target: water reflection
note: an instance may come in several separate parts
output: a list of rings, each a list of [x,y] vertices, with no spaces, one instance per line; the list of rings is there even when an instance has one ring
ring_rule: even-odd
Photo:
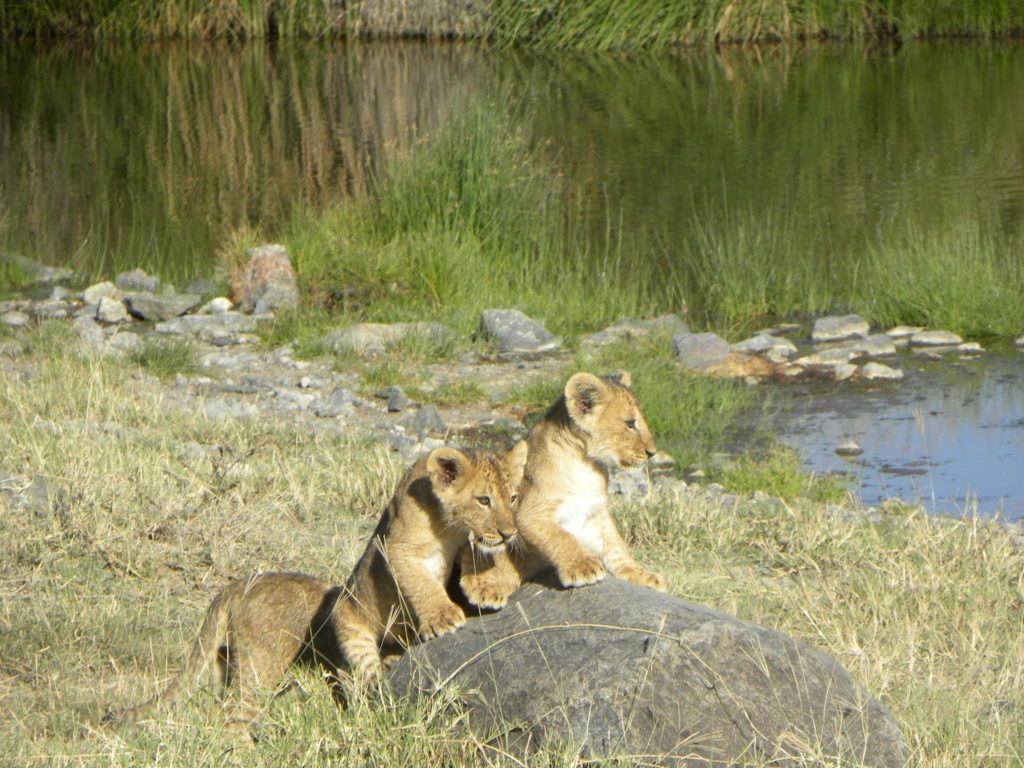
[[[855,475],[858,495],[870,506],[890,497],[922,500],[930,510],[946,514],[1000,514],[1007,519],[1024,518],[1024,360],[1022,354],[961,363],[915,364],[908,360],[904,365],[908,378],[901,384],[872,387],[830,387],[795,397],[780,422],[783,440],[820,472],[846,472]],[[834,449],[850,438],[865,451],[854,459],[844,459]]]

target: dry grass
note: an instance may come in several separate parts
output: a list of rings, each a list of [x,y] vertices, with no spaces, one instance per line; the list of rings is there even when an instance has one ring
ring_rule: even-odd
[[[334,579],[344,578],[401,469],[381,448],[369,443],[252,424],[208,423],[198,414],[176,412],[160,399],[160,387],[129,364],[78,358],[70,339],[50,330],[13,362],[0,356],[0,473],[0,489],[24,485],[31,477],[49,477],[50,503],[26,509],[13,505],[11,492],[0,490],[0,732],[5,765],[219,765],[400,766],[489,764],[462,728],[457,708],[442,700],[413,708],[393,702],[338,709],[313,675],[298,674],[305,695],[285,695],[271,702],[257,745],[239,750],[209,708],[193,702],[158,724],[112,731],[98,723],[106,705],[133,702],[153,692],[177,666],[212,594],[230,577],[268,569],[295,569]],[[877,519],[838,515],[821,505],[741,502],[735,507],[719,496],[689,493],[620,508],[619,517],[640,558],[668,575],[672,594],[786,631],[835,655],[897,718],[914,749],[914,764],[924,766],[1011,766],[1024,759],[1024,679],[1024,556],[1002,528],[974,520],[937,523],[915,510],[901,508]],[[530,765],[572,765],[573,751],[545,754]]]

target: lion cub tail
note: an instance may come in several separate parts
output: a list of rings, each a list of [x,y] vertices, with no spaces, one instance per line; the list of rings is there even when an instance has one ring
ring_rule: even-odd
[[[161,693],[149,700],[134,707],[122,709],[109,708],[103,717],[103,723],[133,723],[146,719],[158,711],[169,707],[181,699],[183,694],[201,680],[210,681],[218,695],[222,692],[226,683],[228,659],[221,652],[228,644],[229,619],[232,599],[236,590],[230,586],[217,595],[206,612],[184,668]]]

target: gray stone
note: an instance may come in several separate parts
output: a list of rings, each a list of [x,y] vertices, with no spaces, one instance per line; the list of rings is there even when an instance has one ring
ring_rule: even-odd
[[[678,335],[673,338],[673,343],[677,359],[686,367],[697,370],[705,370],[726,360],[730,352],[730,345],[715,333],[701,333],[699,334],[686,334]]]
[[[202,314],[223,314],[231,310],[234,305],[232,301],[225,297],[217,297],[212,299],[200,308],[198,312]]]
[[[383,389],[376,393],[377,397],[387,400],[387,410],[392,413],[396,413],[416,405],[406,394],[402,388],[397,386],[392,386]]]
[[[76,317],[72,322],[72,327],[81,339],[88,343],[97,346],[102,345],[106,342],[106,337],[101,327],[91,317]]]
[[[642,755],[644,766],[772,765],[780,768],[821,764],[904,768],[910,750],[892,717],[836,660],[819,650],[776,631],[613,578],[578,589],[557,589],[529,583],[516,592],[502,611],[470,618],[462,629],[416,646],[399,660],[390,673],[391,688],[399,696],[421,697],[454,685],[463,694],[469,729],[495,747],[529,761],[530,751],[572,745],[583,761]]]
[[[924,330],[924,327],[918,326],[912,326],[898,325],[886,331],[885,334],[894,339],[907,339],[915,334]]]
[[[125,299],[133,315],[145,320],[157,322],[167,320],[183,315],[197,306],[201,300],[200,296],[193,294],[156,294],[140,292],[128,294]]]
[[[985,353],[986,350],[977,342],[968,342],[958,345],[956,350],[958,354],[965,355],[977,355]]]
[[[52,287],[48,298],[53,301],[63,301],[71,296],[71,291],[61,285],[57,285]]]
[[[540,324],[516,309],[489,309],[482,312],[480,327],[484,336],[495,341],[500,352],[510,354],[534,354],[554,351],[560,348],[561,341]]]
[[[963,338],[952,332],[940,330],[935,330],[931,331],[923,331],[913,334],[910,338],[910,345],[918,347],[928,347],[955,346],[963,343]]]
[[[144,341],[139,335],[129,332],[120,332],[111,337],[107,343],[110,351],[127,355],[130,355],[141,351],[144,346]]]
[[[762,333],[731,345],[731,349],[735,352],[746,354],[760,354],[768,351],[775,347],[778,341],[775,337]]]
[[[847,439],[835,449],[835,453],[841,456],[854,456],[862,454],[863,450],[856,442],[851,439]]]
[[[419,409],[400,418],[396,423],[410,433],[422,434],[435,431],[442,432],[446,430],[446,425],[437,408],[432,404],[426,404]]]
[[[1014,346],[1024,348],[1024,336],[1021,336],[1014,341]]]
[[[64,301],[58,300],[47,300],[34,303],[29,307],[29,312],[38,319],[63,319],[69,317],[73,310],[72,305]]]
[[[623,319],[600,331],[583,337],[580,342],[586,345],[601,347],[617,341],[649,338],[652,334],[661,334],[672,336],[689,333],[691,328],[677,314],[667,314],[662,316],[648,320],[641,320],[630,318]]]
[[[631,469],[617,469],[611,472],[609,477],[608,492],[609,496],[617,496],[629,501],[641,499],[648,495],[651,490],[651,478],[645,466]]]
[[[455,332],[441,323],[397,323],[391,324],[363,323],[345,327],[332,332],[323,338],[324,347],[338,355],[347,352],[364,353],[383,353],[388,347],[409,337],[419,338],[428,343],[441,344],[454,340]]]
[[[311,408],[318,417],[325,418],[333,418],[350,414],[354,411],[355,403],[358,399],[352,392],[342,387],[338,387],[329,396],[312,401]]]
[[[892,338],[886,334],[874,334],[852,344],[851,349],[861,355],[868,357],[876,357],[892,355],[896,353],[896,346]]]
[[[867,337],[870,328],[869,324],[862,317],[855,315],[831,316],[819,318],[814,322],[811,338],[814,343],[840,341],[857,337]]]
[[[862,367],[860,375],[865,379],[874,380],[898,381],[904,379],[904,374],[902,370],[896,369],[879,363],[869,362]]]
[[[236,291],[234,298],[241,312],[254,312],[258,302],[263,302],[261,315],[269,311],[289,310],[298,307],[299,293],[296,275],[290,259],[284,246],[277,244],[267,244],[248,250],[248,262],[244,270],[241,282]]]
[[[250,315],[246,315],[236,312],[226,312],[221,314],[209,315],[186,315],[157,323],[153,328],[160,333],[168,333],[184,335],[213,336],[235,333],[249,333],[255,331],[257,324],[257,319]]]
[[[251,403],[234,399],[227,400],[218,398],[205,401],[201,407],[201,412],[204,417],[213,421],[223,421],[231,419],[242,420],[253,418],[259,415],[259,409]]]
[[[284,387],[276,387],[274,390],[278,400],[278,408],[281,410],[304,410],[310,407],[317,399],[315,395],[295,389]]]
[[[6,253],[0,253],[0,264],[5,264],[14,267],[21,272],[30,283],[38,285],[50,285],[71,279],[73,275],[72,270],[65,268],[58,268],[50,267],[35,261],[19,255]]]
[[[82,298],[85,304],[89,305],[98,304],[101,298],[106,298],[115,299],[120,298],[120,291],[114,284],[108,281],[104,281],[93,285],[85,289],[82,294]]]
[[[96,319],[107,324],[113,324],[127,321],[129,318],[127,309],[122,302],[112,298],[106,297],[101,297],[98,302],[96,313]]]
[[[126,292],[146,292],[155,293],[159,291],[160,287],[160,281],[157,277],[149,275],[141,269],[135,269],[128,272],[124,272],[117,275],[114,282],[117,287]]]
[[[22,312],[15,310],[11,310],[0,315],[0,322],[10,327],[16,328],[26,326],[30,321],[30,316]]]
[[[849,346],[824,349],[797,359],[794,364],[809,370],[820,371],[831,369],[838,365],[847,363],[860,355],[855,349]]]
[[[851,363],[839,363],[833,367],[832,374],[837,381],[847,380],[853,377],[858,372],[858,367]]]

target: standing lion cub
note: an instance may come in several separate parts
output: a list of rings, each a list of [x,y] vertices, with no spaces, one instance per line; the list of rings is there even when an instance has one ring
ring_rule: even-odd
[[[512,513],[527,457],[527,445],[521,441],[503,458],[484,452],[468,454],[443,446],[415,462],[401,481],[345,587],[336,587],[314,577],[297,573],[268,573],[232,583],[216,596],[206,614],[182,674],[156,699],[108,718],[137,721],[158,706],[177,701],[187,686],[208,678],[220,694],[234,681],[239,701],[230,720],[246,724],[258,715],[257,693],[277,685],[291,663],[302,660],[319,663],[332,675],[349,668],[357,679],[366,681],[381,671],[381,648],[399,652],[419,635],[426,638],[453,631],[466,622],[463,611],[449,599],[445,587],[458,553],[468,543],[468,549],[490,555],[501,553],[517,533]]]
[[[516,523],[525,546],[523,551],[484,557],[467,550],[460,559],[461,587],[470,601],[483,608],[500,608],[520,584],[546,567],[553,565],[563,586],[573,587],[591,584],[604,578],[606,571],[633,583],[663,591],[668,588],[665,578],[642,567],[630,554],[606,505],[609,467],[637,467],[656,453],[654,441],[625,371],[607,378],[581,372],[572,376],[565,385],[564,392],[527,436],[528,456]]]

